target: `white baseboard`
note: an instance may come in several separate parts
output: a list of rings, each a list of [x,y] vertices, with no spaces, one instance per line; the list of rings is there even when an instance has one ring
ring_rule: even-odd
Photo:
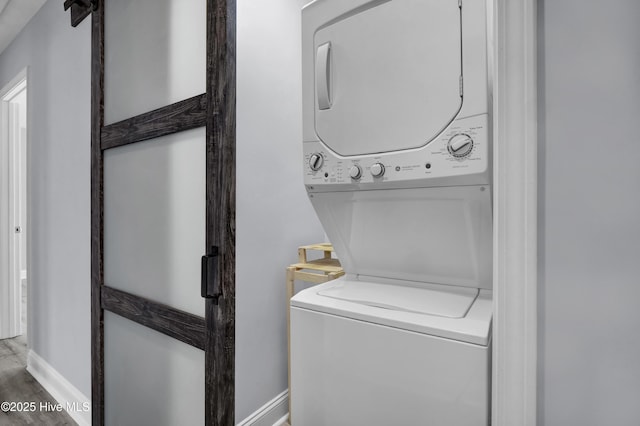
[[[27,370],[51,395],[80,426],[91,426],[91,401],[69,382],[65,378],[43,359],[32,350],[29,350],[27,360]]]
[[[282,426],[286,424],[284,423],[288,424],[289,417],[289,413],[287,413],[287,414],[277,421],[273,426]]]
[[[280,426],[288,419],[288,391],[286,390],[268,402],[236,426]]]

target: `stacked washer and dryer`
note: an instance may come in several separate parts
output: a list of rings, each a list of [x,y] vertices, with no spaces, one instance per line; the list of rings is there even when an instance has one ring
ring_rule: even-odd
[[[482,0],[317,0],[305,6],[302,13],[304,181],[310,199],[347,274],[342,278],[301,291],[291,301],[291,413],[293,426],[343,426],[410,425],[474,426],[490,424],[490,387],[492,298],[492,205],[487,3]]]

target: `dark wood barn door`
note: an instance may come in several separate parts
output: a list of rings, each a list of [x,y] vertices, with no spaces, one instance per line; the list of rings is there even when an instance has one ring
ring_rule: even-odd
[[[164,425],[187,424],[234,425],[235,278],[235,0],[102,0],[93,2],[92,23],[92,300],[93,424],[145,424]]]

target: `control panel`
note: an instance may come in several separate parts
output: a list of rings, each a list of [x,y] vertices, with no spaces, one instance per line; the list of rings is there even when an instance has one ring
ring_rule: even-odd
[[[359,156],[342,157],[330,150],[320,141],[304,142],[304,178],[308,191],[330,191],[344,189],[366,189],[409,186],[440,186],[466,184],[489,184],[489,175],[490,152],[488,125],[488,116],[484,114],[456,120],[436,138],[423,147],[409,150]]]

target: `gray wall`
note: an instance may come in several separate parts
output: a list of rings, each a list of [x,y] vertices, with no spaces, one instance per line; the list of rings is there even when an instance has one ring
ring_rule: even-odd
[[[5,85],[22,69],[28,65],[29,185],[29,291],[30,305],[28,327],[32,349],[83,393],[90,398],[90,43],[90,19],[74,29],[70,26],[68,12],[64,12],[61,2],[52,0],[47,2],[14,41],[0,56],[0,86]]]
[[[236,277],[237,281],[236,322],[236,422],[241,421],[287,388],[287,358],[285,292],[285,267],[296,261],[298,245],[324,241],[324,235],[305,193],[302,174],[300,11],[304,1],[278,0],[263,2],[252,0],[239,0],[237,6],[238,25],[237,68],[237,252]]]
[[[586,1],[576,0],[539,1],[539,132],[540,138],[539,225],[539,334],[539,425],[553,426],[576,425],[587,426],[614,425],[637,426],[640,422],[640,138],[637,126],[640,120],[640,6],[637,0]]]

